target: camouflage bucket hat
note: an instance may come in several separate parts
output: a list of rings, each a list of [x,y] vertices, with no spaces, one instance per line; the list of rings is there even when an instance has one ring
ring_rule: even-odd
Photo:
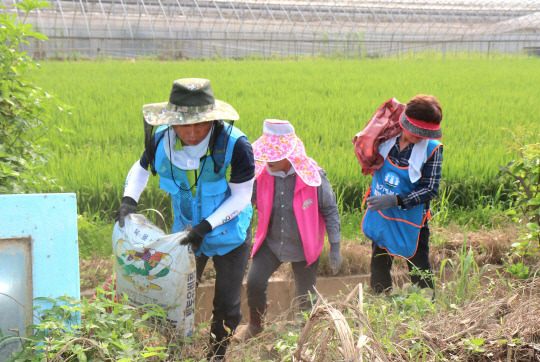
[[[232,106],[222,101],[216,100],[210,85],[210,81],[206,79],[190,78],[174,80],[168,103],[167,102],[148,104],[143,106],[143,115],[147,123],[153,126],[168,125],[185,125],[217,120],[222,120],[235,121],[239,119],[239,115]]]

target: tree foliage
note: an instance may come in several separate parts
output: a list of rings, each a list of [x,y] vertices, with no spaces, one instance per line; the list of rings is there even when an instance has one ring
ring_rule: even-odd
[[[33,38],[39,41],[48,40],[46,36],[33,30],[33,25],[25,23],[29,13],[37,8],[50,7],[48,2],[36,0],[24,0],[14,5],[25,12],[24,19],[19,19],[18,15],[7,13],[5,7],[0,4],[1,11],[0,18],[0,193],[20,193],[40,191],[54,185],[54,181],[50,179],[42,173],[43,167],[47,161],[49,153],[45,146],[47,130],[44,125],[45,121],[63,110],[63,106],[47,92],[34,84],[31,73],[38,69],[39,65],[25,52],[21,49],[21,45],[29,43],[28,39]]]
[[[513,138],[513,142],[510,146],[512,151],[516,153],[519,157],[515,160],[505,167],[501,167],[502,171],[513,178],[515,187],[515,192],[511,195],[516,201],[513,209],[507,213],[512,216],[522,225],[524,231],[521,237],[521,242],[514,245],[518,252],[524,253],[527,249],[532,247],[537,250],[540,245],[540,143],[528,143],[527,139],[533,139],[538,140],[538,135],[531,135],[527,133],[525,129],[520,128],[515,133],[511,131]]]

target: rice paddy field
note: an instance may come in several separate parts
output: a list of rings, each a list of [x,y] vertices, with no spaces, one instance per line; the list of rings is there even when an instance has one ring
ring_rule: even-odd
[[[371,176],[363,176],[353,151],[351,140],[357,132],[361,131],[381,104],[392,96],[404,104],[417,93],[434,94],[441,103],[444,117],[442,127],[444,136],[443,191],[455,208],[473,208],[481,200],[497,198],[504,201],[505,188],[497,177],[500,165],[505,165],[516,156],[508,152],[508,143],[513,140],[507,129],[515,131],[521,126],[530,131],[532,140],[537,143],[540,132],[540,58],[462,59],[405,60],[377,59],[346,60],[314,59],[284,61],[262,60],[211,60],[168,62],[147,60],[115,61],[43,62],[36,75],[38,84],[71,107],[71,114],[59,116],[54,124],[49,124],[49,137],[55,156],[49,163],[47,173],[55,178],[65,192],[77,192],[79,211],[112,216],[121,199],[125,177],[130,168],[143,152],[143,128],[141,108],[143,104],[167,101],[173,79],[197,77],[210,79],[216,98],[232,104],[241,116],[235,124],[253,142],[261,135],[263,120],[269,118],[287,119],[293,124],[309,155],[325,169],[344,210],[354,210],[360,206],[362,194],[371,181]],[[158,189],[156,178],[152,178],[141,199],[141,207],[162,209],[169,204],[166,194]],[[500,189],[503,195],[495,196]]]

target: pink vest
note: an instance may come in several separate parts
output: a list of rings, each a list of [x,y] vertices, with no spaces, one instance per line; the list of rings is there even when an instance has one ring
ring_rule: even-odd
[[[297,221],[305,255],[308,266],[317,260],[323,247],[325,232],[325,222],[318,210],[318,206],[317,187],[307,186],[298,174],[296,178],[293,205],[295,216]],[[258,224],[253,247],[251,257],[255,255],[265,238],[267,233],[273,203],[274,187],[274,178],[264,169],[257,179],[257,198]]]

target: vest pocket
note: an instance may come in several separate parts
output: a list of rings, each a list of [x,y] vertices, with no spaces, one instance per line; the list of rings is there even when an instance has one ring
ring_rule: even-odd
[[[180,190],[178,186],[175,184],[173,180],[160,176],[159,183],[160,188],[166,192],[172,195],[176,195]],[[177,183],[180,184],[179,180]]]
[[[250,205],[236,217],[230,221],[217,227],[206,235],[202,247],[202,252],[210,256],[218,254],[219,255],[223,255],[227,253],[242,244],[246,238],[247,234],[247,228],[249,227],[252,214],[251,205]]]
[[[418,217],[414,214],[418,214],[418,210],[412,209],[407,211],[403,210],[401,212],[392,212],[394,208],[383,212],[367,210],[362,223],[362,228],[365,235],[381,248],[385,248],[391,255],[407,258],[414,256],[417,246],[420,226],[406,219],[417,221]],[[420,208],[420,219],[423,211]]]
[[[225,199],[227,195],[228,187],[227,181],[224,179],[214,182],[205,182],[200,185],[201,189],[200,193],[201,199],[202,219],[206,218],[210,215],[222,204]]]

